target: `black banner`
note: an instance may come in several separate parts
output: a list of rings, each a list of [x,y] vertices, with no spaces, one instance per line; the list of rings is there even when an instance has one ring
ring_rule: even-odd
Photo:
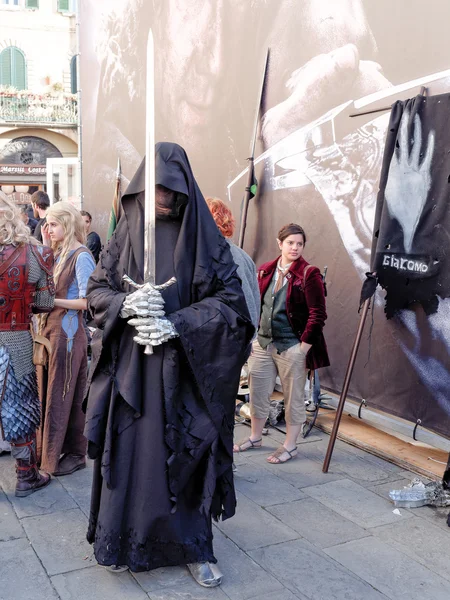
[[[414,369],[420,381],[428,390],[427,395],[418,391],[405,395],[399,394],[391,411],[409,419],[417,419],[422,425],[449,437],[450,393],[450,131],[448,127],[450,116],[450,93],[429,97],[419,96],[413,99],[394,104],[388,129],[376,209],[371,258],[371,272],[376,274],[379,283],[386,291],[385,311],[387,318],[395,317],[393,325],[401,347]],[[370,276],[363,287],[362,300],[374,292],[376,279]],[[399,373],[395,387],[408,386],[408,381]]]
[[[450,138],[448,124],[450,117],[450,94],[431,97],[419,96],[413,99],[396,103],[393,107],[387,135],[375,221],[371,269],[377,273],[379,283],[387,291],[385,308],[387,317],[391,317],[398,311],[419,302],[427,315],[437,313],[440,301],[450,296]]]

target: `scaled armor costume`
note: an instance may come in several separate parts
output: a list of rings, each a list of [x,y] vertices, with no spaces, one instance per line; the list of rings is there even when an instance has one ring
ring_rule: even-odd
[[[53,268],[53,253],[49,248],[27,244],[4,246],[0,253],[0,422],[4,439],[11,443],[12,454],[16,460],[17,477],[16,496],[27,496],[51,481],[48,475],[39,473],[36,463],[35,435],[40,423],[40,404],[38,394],[35,368],[33,362],[33,345],[30,329],[32,313],[51,312],[54,303]]]

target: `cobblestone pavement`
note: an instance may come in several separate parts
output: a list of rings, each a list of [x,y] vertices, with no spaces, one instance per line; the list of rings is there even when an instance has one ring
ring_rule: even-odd
[[[236,485],[238,497],[238,509],[235,518],[215,526],[215,552],[224,575],[223,586],[210,590],[199,587],[184,568],[166,568],[139,574],[112,574],[97,565],[85,538],[89,505],[91,468],[52,481],[49,487],[26,498],[15,498],[13,461],[8,454],[0,458],[0,600],[141,600],[251,600],[383,600],[448,600],[450,596],[450,532],[446,524],[446,510],[426,507],[394,513],[387,496],[389,489],[403,486],[411,480],[412,473],[338,441],[329,474],[323,474],[320,469],[329,436],[316,431],[300,443],[298,457],[284,465],[270,465],[266,460],[268,453],[283,441],[283,435],[273,429],[261,449],[244,452],[237,457]],[[249,429],[242,425],[236,428],[237,439],[248,435]]]

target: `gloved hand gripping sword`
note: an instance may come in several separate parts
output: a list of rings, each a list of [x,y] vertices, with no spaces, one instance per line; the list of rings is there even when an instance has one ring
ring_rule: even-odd
[[[144,264],[144,284],[137,284],[127,275],[122,276],[124,281],[147,294],[148,299],[147,312],[145,308],[145,295],[137,302],[138,312],[136,316],[140,317],[138,308],[142,306],[142,317],[149,317],[138,330],[140,336],[142,330],[149,332],[148,336],[158,338],[158,334],[149,333],[160,329],[164,334],[165,340],[175,336],[167,330],[173,326],[158,328],[157,319],[164,316],[163,307],[164,303],[159,292],[165,289],[176,282],[175,277],[160,285],[155,285],[156,265],[155,240],[156,208],[155,185],[156,181],[155,172],[155,114],[154,91],[154,48],[153,35],[150,28],[148,36],[147,51],[146,94],[146,148],[145,181]],[[153,345],[148,343],[145,347],[145,354],[153,354]],[[132,326],[137,324],[137,319],[133,319],[129,322]],[[152,326],[149,322],[153,319],[156,324]],[[134,340],[139,342],[139,336]]]

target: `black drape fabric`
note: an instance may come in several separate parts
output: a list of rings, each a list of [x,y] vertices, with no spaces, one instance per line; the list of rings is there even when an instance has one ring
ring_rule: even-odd
[[[132,464],[120,469],[118,465],[129,447],[124,441],[133,429],[142,436],[150,405],[161,402],[163,409],[164,446],[156,459],[164,461],[165,484],[173,516],[186,508],[186,502],[206,519],[232,516],[236,507],[232,471],[232,439],[235,400],[241,368],[247,356],[253,328],[228,244],[218,231],[195,180],[184,150],[176,144],[163,143],[156,146],[156,183],[188,196],[175,242],[164,249],[166,268],[168,255],[177,284],[164,292],[168,317],[176,327],[180,337],[157,348],[153,356],[147,356],[133,340],[136,331],[118,316],[125,296],[131,290],[121,279],[125,273],[139,283],[143,280],[144,177],[145,167],[141,165],[122,200],[121,216],[116,230],[102,255],[88,287],[88,304],[98,328],[93,340],[93,355],[87,399],[86,430],[90,456],[97,459],[98,469],[94,489],[88,538],[92,541],[98,536],[102,517],[102,492],[122,494],[124,485],[139,495],[143,479],[138,476],[130,483],[130,468],[145,464],[151,472],[154,457],[145,455],[145,444],[135,454]],[[192,563],[192,535],[187,535],[185,548],[182,540],[161,539],[157,542],[179,548],[177,555],[132,565],[138,570],[182,562],[185,554]],[[156,549],[147,541],[156,537],[144,527],[136,534],[149,556]],[[157,250],[156,283],[164,281],[167,273],[161,270],[162,260]],[[124,556],[120,547],[114,556],[103,556],[103,564]],[[162,222],[157,222],[157,244],[164,245],[167,236],[161,239]],[[112,532],[102,531],[99,536],[106,543]],[[148,372],[159,381],[149,388]],[[124,525],[129,515],[117,514]],[[197,559],[204,560],[204,552],[199,550]],[[127,538],[122,528],[122,540]]]
[[[422,305],[427,315],[437,311],[439,298],[450,297],[450,159],[448,122],[450,117],[450,94],[429,97],[423,96],[395,103],[392,109],[385,147],[375,218],[371,260],[371,273],[376,272],[380,284],[386,291],[386,314],[389,319],[399,310],[418,302]],[[366,285],[362,300],[375,289]]]

